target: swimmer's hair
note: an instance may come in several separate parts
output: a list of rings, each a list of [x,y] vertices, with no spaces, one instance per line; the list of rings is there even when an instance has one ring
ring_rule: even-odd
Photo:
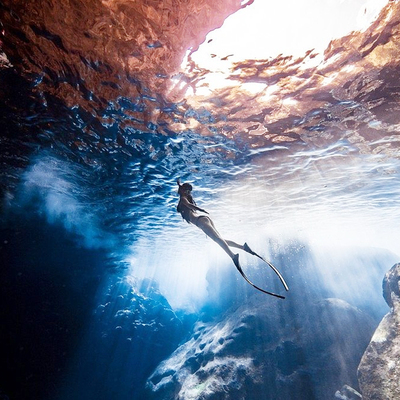
[[[177,183],[179,187],[179,189],[187,190],[192,191],[193,189],[192,185],[188,183],[185,183],[181,184],[181,182],[180,178],[178,178]]]

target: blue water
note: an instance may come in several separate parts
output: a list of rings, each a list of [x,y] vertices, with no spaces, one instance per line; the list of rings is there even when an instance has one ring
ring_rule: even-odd
[[[54,96],[35,90],[40,77],[26,77],[11,68],[0,70],[2,83],[1,140],[1,224],[2,302],[6,307],[1,343],[10,366],[0,387],[10,399],[79,399],[153,399],[146,382],[163,360],[172,371],[179,363],[171,355],[180,345],[188,342],[197,322],[221,321],[227,312],[233,314],[241,307],[256,309],[255,302],[274,309],[270,320],[302,324],[314,302],[335,297],[367,314],[374,328],[388,309],[380,290],[385,272],[400,259],[400,166],[398,146],[398,111],[393,103],[393,78],[384,67],[379,71],[382,84],[372,96],[370,86],[355,86],[352,101],[323,86],[314,88],[325,103],[307,110],[307,100],[298,99],[300,112],[280,115],[282,103],[262,112],[240,104],[251,117],[235,117],[238,111],[193,103],[188,99],[167,102],[145,92],[134,98],[119,97],[90,112],[81,105],[72,106]],[[291,288],[287,294],[266,264],[245,254],[240,255],[243,268],[258,286],[287,295],[284,303],[257,293],[242,279],[225,253],[199,230],[183,221],[177,211],[177,178],[192,183],[197,204],[207,210],[224,238],[247,244],[278,267]],[[287,375],[308,363],[300,357],[297,364],[285,354],[293,354],[290,334],[286,332],[276,353],[284,355],[276,362]],[[313,377],[304,381],[304,400],[322,398]],[[355,386],[357,359],[351,369],[343,366],[337,389],[347,380]],[[265,134],[256,134],[260,120],[276,137],[272,140]],[[268,337],[272,324],[260,326],[257,338]],[[80,89],[87,98],[101,97],[101,91],[89,94]],[[195,120],[194,128],[176,129],[177,124],[190,125]],[[156,111],[164,114],[157,120],[148,116]],[[217,105],[227,99],[222,95],[214,100]],[[246,350],[252,347],[252,339],[246,339]],[[287,386],[288,399],[296,390]]]

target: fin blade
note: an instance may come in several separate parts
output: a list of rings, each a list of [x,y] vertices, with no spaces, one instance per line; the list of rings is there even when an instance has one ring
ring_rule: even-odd
[[[270,268],[274,271],[280,280],[286,291],[289,291],[289,288],[286,282],[281,274],[276,267],[273,266],[269,261],[265,259],[261,256],[256,253],[249,247],[247,243],[245,243],[243,247],[244,250],[250,254],[251,254],[259,258],[266,263],[267,263]]]
[[[260,288],[250,281],[240,266],[239,263],[235,264],[235,265],[237,269],[242,276],[246,281],[248,283],[256,289],[264,293],[278,298],[285,299],[285,297],[281,295],[271,292],[265,290]]]

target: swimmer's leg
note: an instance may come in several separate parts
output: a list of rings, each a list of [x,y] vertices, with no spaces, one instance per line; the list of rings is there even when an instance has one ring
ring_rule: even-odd
[[[238,248],[247,252],[248,253],[257,257],[264,261],[266,261],[265,259],[256,253],[249,247],[247,243],[244,243],[244,245],[241,245],[235,242],[229,240],[225,240],[225,242],[229,245],[227,246]]]
[[[228,246],[241,249],[241,250],[245,250],[246,252],[245,246],[247,245],[241,245],[237,243],[230,240],[225,240],[225,241],[228,245]]]
[[[247,243],[244,243],[244,245],[241,245],[235,242],[229,240],[225,240],[225,242],[229,245],[227,246],[238,248],[247,252],[262,259],[264,259],[256,253],[249,247]]]
[[[208,236],[218,244],[229,256],[235,264],[235,266],[239,265],[239,260],[238,262],[239,255],[232,252],[229,246],[225,240],[224,240],[216,229],[211,219],[207,216],[202,216],[198,218],[197,217],[196,226],[199,228]]]

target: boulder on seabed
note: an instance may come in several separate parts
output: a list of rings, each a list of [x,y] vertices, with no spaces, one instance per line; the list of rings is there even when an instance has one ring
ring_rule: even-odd
[[[358,377],[359,383],[364,400],[396,400],[400,399],[400,263],[393,265],[390,271],[387,272],[383,281],[383,296],[391,309],[389,313],[385,316],[376,330],[361,360],[358,370]]]
[[[340,299],[325,299],[298,309],[298,304],[272,303],[254,295],[245,305],[228,311],[223,318],[216,321],[198,323],[191,338],[183,344],[167,359],[161,363],[147,381],[148,397],[159,400],[198,399],[267,399],[292,400],[292,398],[322,400],[334,397],[336,388],[348,383],[357,386],[356,368],[373,332],[374,325],[367,315]]]
[[[178,345],[183,338],[187,331],[184,323],[173,310],[164,296],[160,293],[157,283],[151,280],[146,280],[139,282],[124,278],[111,281],[107,294],[102,297],[102,303],[97,308],[93,318],[91,332],[82,346],[82,355],[80,361],[71,374],[65,390],[71,399],[99,400],[112,399],[124,400],[129,399],[143,399],[142,391],[147,378],[161,360],[168,356]]]

